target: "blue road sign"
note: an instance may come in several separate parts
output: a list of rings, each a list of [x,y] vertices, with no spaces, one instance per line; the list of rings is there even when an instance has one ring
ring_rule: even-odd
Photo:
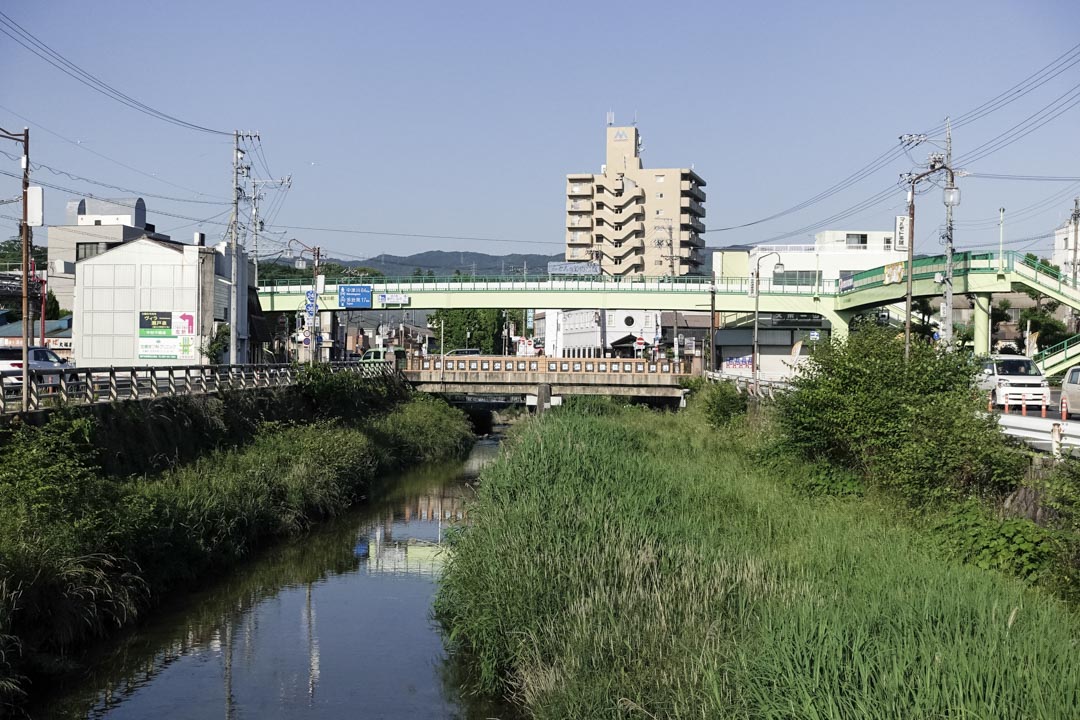
[[[338,285],[339,305],[343,308],[368,309],[372,307],[372,285]]]
[[[311,340],[308,336],[303,339],[303,344],[304,346],[308,346],[311,344]]]
[[[308,290],[305,294],[306,299],[308,303],[314,303],[316,299],[316,294],[314,290]]]
[[[313,317],[315,315],[317,307],[316,307],[315,303],[305,303],[305,309],[306,313],[309,317]]]

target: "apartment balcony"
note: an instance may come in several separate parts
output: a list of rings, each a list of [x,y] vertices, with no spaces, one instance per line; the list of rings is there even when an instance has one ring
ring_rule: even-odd
[[[683,230],[678,233],[678,238],[681,245],[685,247],[696,248],[704,247],[705,243],[704,239],[696,232]]]
[[[566,232],[566,245],[582,245],[584,246],[591,245],[593,241],[592,237],[592,233],[587,231],[574,230]]]
[[[584,247],[568,247],[564,255],[566,261],[588,261],[593,259],[593,251]]]
[[[700,202],[706,202],[706,193],[698,184],[685,180],[681,181],[681,190],[684,195],[688,195]]]
[[[598,226],[595,231],[595,236],[600,239],[611,242],[625,241],[639,234],[643,237],[645,228],[644,222],[638,221],[625,223],[618,229],[613,225]]]
[[[611,195],[620,195],[623,191],[625,187],[625,182],[623,178],[610,178],[604,175],[597,175],[594,180],[594,184],[597,193],[605,193]]]
[[[689,213],[698,217],[705,217],[705,208],[698,201],[686,196],[680,197],[680,203],[683,213]]]
[[[604,224],[612,226],[625,225],[630,222],[643,221],[645,218],[645,211],[644,206],[636,205],[632,205],[620,210],[614,210],[610,208],[597,209],[594,214],[595,218],[603,220]]]
[[[568,214],[566,227],[570,229],[591,230],[594,224],[592,216],[574,213],[576,214]]]
[[[591,181],[576,181],[572,180],[567,182],[567,196],[572,199],[575,198],[585,198],[592,197],[593,193],[593,186]]]
[[[591,200],[577,199],[572,199],[567,201],[567,212],[572,213],[591,213],[593,209],[593,203]]]
[[[698,217],[685,213],[681,215],[680,222],[683,227],[687,227],[699,233],[703,233],[705,230],[705,226]]]

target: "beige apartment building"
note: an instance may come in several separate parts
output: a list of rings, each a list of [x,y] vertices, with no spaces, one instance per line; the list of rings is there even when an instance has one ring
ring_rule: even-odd
[[[691,169],[647,169],[642,167],[638,128],[610,126],[606,128],[606,161],[598,175],[580,173],[567,175],[566,261],[597,262],[605,276],[659,276],[699,274],[705,261],[702,253],[705,209],[705,181]]]

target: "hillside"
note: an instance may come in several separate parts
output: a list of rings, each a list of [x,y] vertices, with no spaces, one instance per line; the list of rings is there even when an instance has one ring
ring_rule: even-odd
[[[338,260],[331,257],[326,260],[348,266],[360,265],[378,270],[389,276],[411,275],[417,267],[425,273],[431,271],[437,276],[450,276],[457,270],[464,274],[487,275],[520,274],[525,266],[531,274],[545,273],[549,261],[563,261],[563,255],[519,254],[495,255],[473,252],[428,251],[407,256],[382,254],[363,260]]]

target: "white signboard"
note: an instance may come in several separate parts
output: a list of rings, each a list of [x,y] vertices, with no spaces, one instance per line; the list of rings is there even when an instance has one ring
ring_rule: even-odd
[[[906,214],[895,217],[894,242],[894,247],[898,250],[908,250],[909,227],[908,229],[909,218]]]
[[[194,360],[198,355],[194,336],[187,335],[178,337],[138,337],[138,358],[143,359],[159,359]]]
[[[381,305],[407,305],[410,301],[410,297],[406,294],[390,293],[378,294],[378,300]]]

